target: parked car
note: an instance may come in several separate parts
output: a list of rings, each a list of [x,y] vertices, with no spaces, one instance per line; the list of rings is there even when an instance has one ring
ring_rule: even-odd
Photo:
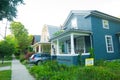
[[[40,65],[41,63],[51,59],[51,58],[50,54],[46,53],[37,53],[33,54],[29,59],[29,62],[37,65]]]

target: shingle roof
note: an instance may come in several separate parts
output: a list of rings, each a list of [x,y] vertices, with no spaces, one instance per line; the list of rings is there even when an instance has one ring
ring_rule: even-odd
[[[41,38],[41,36],[39,35],[33,35],[32,45],[33,44],[34,44],[38,42],[40,42]]]
[[[52,38],[54,33],[60,30],[60,27],[49,25],[47,25],[48,29],[49,37]]]
[[[71,10],[68,16],[63,25],[64,27],[65,25],[71,16],[72,15],[74,14],[79,15],[84,15],[85,17],[89,17],[91,15],[104,18],[107,19],[108,19],[120,22],[120,18],[116,17],[113,16],[99,11],[95,10]]]

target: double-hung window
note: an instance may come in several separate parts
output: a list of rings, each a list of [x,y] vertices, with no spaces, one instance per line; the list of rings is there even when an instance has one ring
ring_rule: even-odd
[[[113,45],[112,36],[110,35],[106,35],[105,37],[106,45],[107,53],[113,53],[114,51]]]
[[[108,29],[109,29],[109,21],[107,20],[102,20],[103,28]]]
[[[71,20],[71,24],[72,28],[77,29],[78,28],[77,25],[77,18],[75,17]]]

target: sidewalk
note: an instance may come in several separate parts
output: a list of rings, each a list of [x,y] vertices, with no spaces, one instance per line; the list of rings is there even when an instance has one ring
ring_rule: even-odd
[[[4,67],[0,67],[0,71],[6,70],[10,70],[11,68],[11,66],[6,66]]]
[[[12,62],[12,69],[11,67],[12,73],[12,77],[11,75],[12,79],[10,80],[35,80],[29,73],[25,66],[20,63],[19,60],[13,59]]]

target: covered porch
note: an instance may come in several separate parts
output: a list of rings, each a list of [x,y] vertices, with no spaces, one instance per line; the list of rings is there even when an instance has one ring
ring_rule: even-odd
[[[78,63],[78,55],[81,54],[83,58],[86,57],[90,56],[89,55],[89,51],[91,47],[92,49],[92,39],[91,32],[89,31],[80,30],[76,29],[70,29],[72,30],[68,30],[55,37],[52,39],[51,40],[51,55],[54,56],[56,55],[57,57],[57,61],[60,63],[69,65],[73,64],[77,65]]]
[[[39,42],[37,43],[36,43],[33,45],[32,46],[35,53],[50,53],[51,51],[51,43],[49,42]]]

